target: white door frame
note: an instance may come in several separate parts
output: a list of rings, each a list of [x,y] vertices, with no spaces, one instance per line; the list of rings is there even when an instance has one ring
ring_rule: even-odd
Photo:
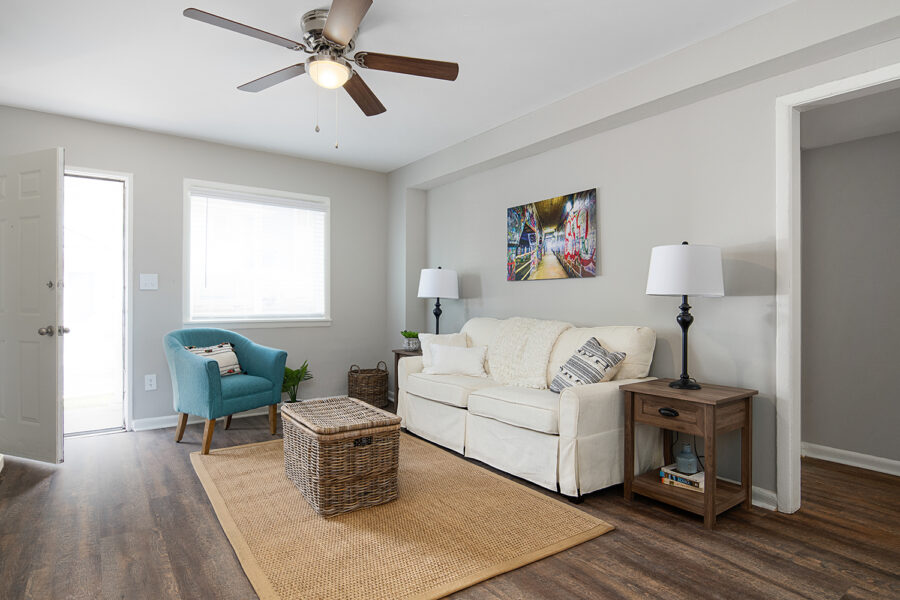
[[[124,338],[124,390],[125,394],[124,419],[124,426],[126,431],[131,431],[133,427],[133,286],[133,211],[132,190],[133,174],[102,169],[88,168],[66,165],[65,175],[70,175],[88,177],[105,177],[111,179],[123,181],[125,186],[124,209],[125,226],[124,230],[125,270],[124,277],[125,289],[124,298],[125,320],[123,330]]]
[[[900,64],[896,64],[776,98],[775,130],[776,304],[776,419],[777,508],[781,512],[792,513],[800,508],[801,496],[801,321],[801,179],[800,112],[810,104],[850,92],[900,80]]]

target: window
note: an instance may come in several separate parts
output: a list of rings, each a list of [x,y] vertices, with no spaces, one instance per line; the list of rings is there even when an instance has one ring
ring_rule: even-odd
[[[190,323],[208,323],[289,321],[327,324],[330,318],[328,274],[329,198],[195,181],[185,181],[185,322]]]

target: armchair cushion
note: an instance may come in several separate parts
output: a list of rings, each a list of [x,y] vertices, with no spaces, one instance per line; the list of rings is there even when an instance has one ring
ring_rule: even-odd
[[[265,378],[251,375],[241,374],[222,379],[221,384],[222,394],[223,400],[229,400],[241,396],[257,394],[257,393],[271,391],[272,387],[272,382]]]

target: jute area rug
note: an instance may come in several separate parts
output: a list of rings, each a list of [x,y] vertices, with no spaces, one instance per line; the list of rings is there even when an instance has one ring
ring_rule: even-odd
[[[404,433],[401,437],[399,499],[386,504],[328,518],[319,517],[283,473],[283,443],[279,440],[216,450],[205,456],[195,452],[190,458],[248,578],[262,600],[426,599],[438,598],[561,551],[608,532],[614,527],[566,503],[532,490]]]

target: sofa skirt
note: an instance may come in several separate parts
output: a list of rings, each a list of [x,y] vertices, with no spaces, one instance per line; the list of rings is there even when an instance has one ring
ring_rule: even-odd
[[[542,433],[514,426],[489,418],[468,413],[466,433],[465,455],[554,491],[557,489],[557,473],[559,436]]]
[[[404,400],[405,405],[403,426],[409,431],[421,437],[462,454],[464,450],[466,435],[466,425],[467,409],[455,407],[425,399],[410,393],[406,393]]]

